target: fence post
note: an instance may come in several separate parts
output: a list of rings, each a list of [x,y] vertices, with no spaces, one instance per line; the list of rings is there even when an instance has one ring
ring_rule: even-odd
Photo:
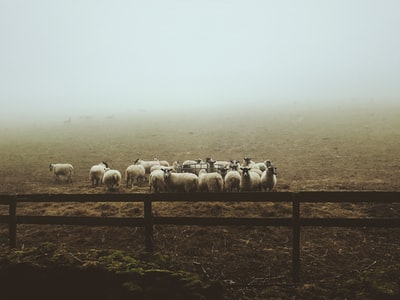
[[[153,221],[152,204],[152,200],[150,196],[144,200],[144,211],[145,239],[145,243],[146,251],[149,252],[153,252]]]
[[[9,203],[9,248],[11,249],[16,248],[16,244],[17,226],[16,211],[17,205],[17,201],[14,197]]]
[[[292,195],[292,281],[296,283],[300,282],[300,225],[300,203],[294,192]]]

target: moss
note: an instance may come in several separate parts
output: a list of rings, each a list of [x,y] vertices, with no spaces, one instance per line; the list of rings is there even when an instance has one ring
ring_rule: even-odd
[[[105,250],[97,250],[93,249],[86,252],[76,252],[63,248],[59,248],[47,243],[36,248],[26,249],[22,251],[12,251],[0,257],[0,280],[6,288],[2,290],[2,294],[17,299],[37,297],[43,299],[88,299],[95,298],[99,300],[124,299],[192,299],[196,300],[209,299],[223,299],[222,287],[217,283],[202,282],[197,275],[188,272],[168,270],[155,262],[166,263],[166,258],[161,256],[147,257],[147,261],[143,261],[131,254],[121,251]],[[11,287],[16,280],[22,289],[15,290]]]

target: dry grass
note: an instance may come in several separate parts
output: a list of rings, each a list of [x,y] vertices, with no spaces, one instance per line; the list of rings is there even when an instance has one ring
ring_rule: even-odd
[[[149,159],[156,157],[170,161],[211,157],[218,159],[240,159],[247,155],[258,161],[272,159],[278,169],[277,191],[346,190],[398,191],[400,186],[400,114],[393,110],[385,113],[369,111],[362,112],[337,110],[327,114],[315,112],[298,116],[290,113],[286,116],[253,117],[250,121],[243,116],[225,120],[194,118],[191,122],[174,119],[165,124],[163,119],[151,122],[146,119],[90,121],[81,121],[70,125],[34,126],[28,129],[3,129],[0,142],[0,173],[1,193],[105,193],[104,187],[92,188],[88,176],[90,166],[104,160],[113,167],[122,171],[137,158]],[[290,282],[291,242],[291,230],[284,228],[273,228],[170,226],[155,226],[155,250],[168,255],[176,266],[199,273],[207,278],[222,280],[226,283],[228,294],[238,299],[253,299],[272,294],[268,284]],[[320,286],[329,285],[334,289],[364,270],[378,267],[382,269],[399,263],[399,230],[316,228],[304,228],[302,232],[302,277],[304,282]],[[79,249],[104,248],[138,252],[144,251],[143,228],[115,228],[67,226],[37,226],[19,225],[18,230],[18,247],[30,247],[46,241],[68,245]],[[284,217],[290,214],[290,207],[283,204],[257,203],[154,203],[155,216],[193,216]],[[19,213],[35,215],[143,216],[142,204],[111,203],[63,204],[26,203],[17,208]],[[400,217],[400,207],[393,205],[309,204],[302,206],[303,216],[336,217]],[[56,183],[48,168],[51,162],[68,162],[74,164],[75,170],[72,184]],[[148,192],[147,186],[131,189],[122,186],[118,193]],[[7,228],[3,226],[0,230],[0,244],[6,249],[8,235]],[[0,214],[7,210],[0,206]]]

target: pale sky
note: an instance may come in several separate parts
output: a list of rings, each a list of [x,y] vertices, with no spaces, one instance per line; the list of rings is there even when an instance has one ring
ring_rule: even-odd
[[[247,103],[257,108],[258,104],[280,105],[297,101],[316,101],[320,103],[353,99],[375,99],[379,101],[400,101],[400,0],[304,0],[300,1],[250,0],[155,0],[151,1],[117,0],[0,0],[0,100],[2,115],[8,118],[35,115],[58,115],[62,116],[92,114],[100,112],[114,113],[163,108],[188,108],[195,105],[205,108],[221,107]]]

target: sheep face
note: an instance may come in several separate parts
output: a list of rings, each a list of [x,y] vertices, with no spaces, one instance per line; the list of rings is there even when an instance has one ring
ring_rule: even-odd
[[[243,173],[243,177],[248,177],[250,176],[249,172],[251,169],[252,168],[243,167],[239,168],[241,169]]]
[[[276,169],[277,171],[277,168],[272,166],[269,166],[267,169],[267,173],[272,175],[276,175],[277,174]]]
[[[161,168],[161,169],[164,173],[164,178],[167,179],[171,176],[171,172],[172,170],[168,168]]]

